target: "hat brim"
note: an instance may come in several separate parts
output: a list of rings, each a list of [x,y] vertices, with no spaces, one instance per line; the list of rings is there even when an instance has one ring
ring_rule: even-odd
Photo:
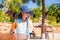
[[[31,11],[28,13],[31,15],[35,14]]]
[[[26,12],[31,15],[35,14],[31,11],[21,11],[22,14],[22,12]]]

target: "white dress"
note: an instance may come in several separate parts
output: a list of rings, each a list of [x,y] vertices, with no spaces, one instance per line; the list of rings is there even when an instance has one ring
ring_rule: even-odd
[[[27,21],[27,20],[24,22],[23,23],[21,19],[16,19],[15,22],[19,24],[18,25],[15,31],[15,33],[27,35],[29,35],[29,33],[31,33],[33,29],[33,26],[31,20]],[[30,28],[29,26],[30,24]],[[27,24],[28,24],[28,25],[27,26]]]

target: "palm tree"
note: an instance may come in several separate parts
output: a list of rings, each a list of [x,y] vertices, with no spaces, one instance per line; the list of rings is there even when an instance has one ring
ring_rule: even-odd
[[[10,7],[14,6],[15,3],[17,3],[17,4],[20,8],[22,4],[22,0],[4,0],[4,5],[3,3],[4,7],[4,11],[3,9],[2,13],[6,13],[10,8]],[[14,10],[16,9],[14,8],[13,8]]]
[[[7,12],[9,7],[9,4],[10,0],[5,0],[5,6],[3,11],[1,12],[3,13]]]

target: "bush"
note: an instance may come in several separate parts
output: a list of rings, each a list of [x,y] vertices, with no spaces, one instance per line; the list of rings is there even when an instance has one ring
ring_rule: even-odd
[[[10,22],[11,19],[10,18],[7,14],[4,14],[0,13],[0,22]]]
[[[56,17],[54,16],[48,16],[48,24],[55,24],[56,22]]]

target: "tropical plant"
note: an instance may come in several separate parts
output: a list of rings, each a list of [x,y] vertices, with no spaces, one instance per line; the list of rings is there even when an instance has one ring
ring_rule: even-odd
[[[60,13],[59,14],[60,10],[55,4],[52,4],[49,8],[47,12],[47,17],[49,21],[48,23],[52,24],[58,22],[56,21],[59,20],[60,20],[60,15],[59,17]],[[54,23],[52,23],[52,22],[53,22]]]
[[[10,18],[7,14],[4,14],[0,13],[0,22],[10,22],[11,19]]]
[[[38,8],[33,9],[35,8],[31,9],[34,13],[37,19],[38,18],[41,16],[42,12],[43,11],[39,8],[41,7],[36,7]]]
[[[11,0],[10,4],[9,9],[15,11],[13,12],[19,13],[20,11],[20,7],[21,9],[22,4],[21,0]]]
[[[15,12],[15,13],[19,13],[20,11],[20,9],[22,5],[22,0],[4,0],[4,1],[3,5],[5,10],[4,9],[1,13],[0,11],[0,22],[5,22],[14,21],[10,19],[12,18],[9,16],[8,15],[7,11],[9,10]],[[0,10],[1,12],[1,8]]]
[[[9,9],[15,11],[13,12],[19,13],[20,9],[20,8],[22,5],[22,0],[9,0],[11,1],[5,0],[3,6],[4,4],[4,8],[5,6],[8,11]],[[5,11],[7,12],[6,9]]]

